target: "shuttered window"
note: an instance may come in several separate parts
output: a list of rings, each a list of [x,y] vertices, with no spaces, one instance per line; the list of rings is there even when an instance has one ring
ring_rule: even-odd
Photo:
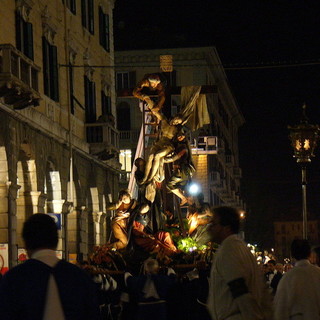
[[[81,0],[82,20],[82,25],[92,34],[94,34],[94,5],[93,0]]]
[[[32,60],[34,59],[33,42],[33,27],[31,23],[24,20],[20,13],[17,10],[16,15],[16,45],[17,49],[23,53],[26,56]]]
[[[58,71],[57,48],[56,46],[51,45],[45,37],[42,38],[43,54],[43,66],[44,88],[44,93],[54,101],[59,101],[59,92]]]
[[[104,13],[101,7],[99,7],[99,38],[100,44],[105,50],[109,52],[110,50],[109,22],[109,15]]]
[[[136,85],[136,72],[134,71],[130,71],[132,72],[117,72],[116,75],[116,82],[117,90],[127,89],[134,88]]]
[[[101,90],[101,101],[102,115],[106,115],[111,114],[111,97],[106,95],[103,90],[102,92]]]
[[[84,81],[85,89],[84,87],[85,93],[85,111],[86,123],[94,123],[96,120],[96,94],[95,83],[92,81],[86,76],[84,76]]]

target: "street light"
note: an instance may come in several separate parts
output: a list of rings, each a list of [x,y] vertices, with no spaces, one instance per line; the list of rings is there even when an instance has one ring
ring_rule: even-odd
[[[289,137],[291,141],[291,144],[294,150],[294,154],[293,157],[295,157],[297,162],[301,165],[302,179],[302,203],[303,225],[303,238],[307,239],[308,235],[307,222],[307,214],[306,191],[306,187],[307,183],[306,178],[306,165],[311,162],[311,157],[314,157],[314,151],[318,141],[319,137],[319,126],[315,125],[309,124],[306,115],[306,105],[303,105],[302,117],[299,124],[294,126],[287,126],[290,132]]]

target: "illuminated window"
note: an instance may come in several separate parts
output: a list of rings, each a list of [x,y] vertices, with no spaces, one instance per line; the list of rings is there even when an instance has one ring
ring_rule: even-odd
[[[131,172],[132,168],[132,153],[130,149],[122,149],[121,151],[120,149],[119,161],[121,164],[121,170],[128,172]]]

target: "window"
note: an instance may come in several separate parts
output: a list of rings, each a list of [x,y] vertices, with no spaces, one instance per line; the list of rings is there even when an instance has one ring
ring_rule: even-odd
[[[94,123],[96,120],[96,98],[95,87],[95,83],[92,81],[86,76],[84,76],[85,92],[85,111],[86,123]]]
[[[166,86],[171,87],[176,87],[176,71],[174,70],[171,72],[165,72],[163,73],[166,79]]]
[[[136,83],[136,76],[135,72],[117,72],[116,75],[116,80],[117,90],[129,89],[135,87]]]
[[[92,34],[94,34],[94,11],[93,0],[81,0],[82,18],[82,25]]]
[[[112,113],[111,110],[111,97],[107,95],[106,95],[104,91],[102,91],[101,94],[101,103],[102,115],[107,115]]]
[[[100,44],[105,50],[109,52],[110,51],[109,32],[109,16],[108,14],[104,14],[101,7],[99,7],[99,36]]]
[[[131,123],[130,110],[130,106],[129,104],[125,102],[121,102],[121,103],[117,105],[117,120],[118,118],[117,125],[117,129],[121,131],[127,131],[131,130]]]
[[[33,60],[34,56],[33,47],[33,27],[31,23],[30,22],[26,22],[21,15],[17,10],[16,15],[16,46],[19,51],[20,51],[26,56],[32,60]]]
[[[70,60],[69,63],[70,67],[68,69],[69,75],[69,79],[70,97],[70,106],[71,114],[74,114],[75,109],[74,106],[74,68],[70,65],[72,65],[72,62]]]
[[[129,149],[122,149],[124,150],[120,150],[119,161],[121,164],[121,170],[123,170],[127,172],[131,172],[132,168],[132,151]]]
[[[66,1],[66,5],[69,10],[74,14],[76,14],[76,0],[64,0]]]
[[[58,73],[57,51],[57,47],[53,45],[52,46],[44,36],[42,41],[43,49],[43,65],[44,87],[44,93],[54,101],[59,101]]]

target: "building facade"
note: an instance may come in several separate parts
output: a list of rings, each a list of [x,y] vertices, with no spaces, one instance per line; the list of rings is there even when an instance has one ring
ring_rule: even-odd
[[[49,213],[55,218],[60,229],[60,238],[58,250],[64,258],[81,259],[87,257],[94,245],[106,242],[110,217],[106,211],[106,205],[117,197],[120,167],[118,156],[119,151],[118,132],[116,128],[114,69],[107,66],[114,66],[112,20],[113,0],[2,0],[0,10],[0,229],[0,244],[6,253],[9,267],[17,265],[18,254],[23,248],[21,233],[23,223],[27,217],[35,213]]]
[[[213,205],[231,205],[244,209],[244,204],[240,195],[240,189],[241,169],[239,165],[238,134],[238,129],[244,122],[244,118],[238,107],[230,88],[223,68],[215,47],[200,47],[198,48],[185,48],[123,51],[115,52],[116,72],[117,107],[118,127],[120,138],[120,161],[122,165],[122,186],[127,185],[132,167],[132,160],[135,156],[140,132],[143,119],[141,102],[132,96],[132,90],[138,81],[142,79],[145,74],[161,72],[166,77],[167,89],[166,101],[163,109],[169,117],[178,112],[181,104],[181,88],[187,86],[202,86],[201,93],[206,94],[206,100],[211,123],[189,134],[190,141],[193,149],[193,159],[197,170],[192,180],[201,186],[205,201]],[[172,70],[168,71],[160,66],[160,61],[172,61]]]
[[[284,220],[274,222],[274,226],[275,252],[279,260],[290,259],[291,255],[290,251],[292,241],[295,239],[301,239],[303,236],[303,222],[300,220],[296,220],[288,221]],[[308,228],[308,239],[311,245],[318,246],[320,239],[320,221],[315,219],[311,219],[307,222]]]

